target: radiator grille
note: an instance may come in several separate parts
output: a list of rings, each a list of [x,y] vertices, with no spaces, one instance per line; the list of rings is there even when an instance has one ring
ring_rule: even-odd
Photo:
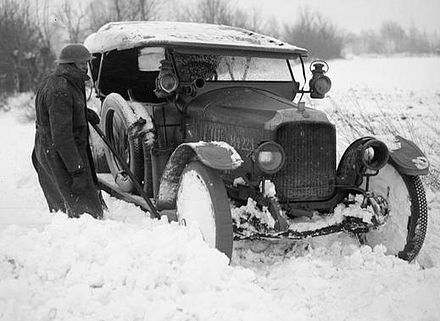
[[[278,198],[281,202],[308,201],[327,199],[333,194],[335,177],[336,161],[336,135],[335,128],[332,124],[326,123],[296,122],[292,123],[288,123],[280,127],[277,132],[277,141],[285,149],[286,155],[286,162],[281,171],[276,174],[274,178]]]

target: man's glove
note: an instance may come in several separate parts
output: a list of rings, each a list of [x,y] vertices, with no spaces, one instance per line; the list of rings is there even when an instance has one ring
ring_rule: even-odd
[[[99,124],[100,120],[100,119],[97,113],[93,110],[89,108],[87,108],[87,119],[91,124],[95,125]]]
[[[79,173],[72,176],[72,181],[71,190],[73,194],[79,195],[85,192],[86,189],[88,184],[88,175],[86,171],[84,171]]]

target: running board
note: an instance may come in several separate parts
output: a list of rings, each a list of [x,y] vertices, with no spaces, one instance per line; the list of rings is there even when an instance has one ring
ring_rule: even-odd
[[[114,180],[112,174],[106,173],[98,173],[97,176],[98,178],[99,188],[114,197],[122,200],[126,202],[131,203],[139,207],[143,211],[150,214],[148,210],[148,206],[145,200],[141,196],[137,195],[121,190]],[[173,220],[177,220],[176,217],[175,210],[160,211],[160,215],[166,215],[169,221]],[[152,203],[155,200],[151,199]]]

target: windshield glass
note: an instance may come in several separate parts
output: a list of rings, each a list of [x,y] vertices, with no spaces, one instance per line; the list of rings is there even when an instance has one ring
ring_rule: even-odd
[[[285,59],[237,56],[204,55],[190,54],[186,54],[176,53],[175,58],[176,66],[179,77],[181,81],[193,81],[201,78],[208,81],[291,81],[292,79]]]

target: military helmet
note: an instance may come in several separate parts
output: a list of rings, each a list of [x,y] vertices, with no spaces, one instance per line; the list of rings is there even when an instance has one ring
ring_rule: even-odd
[[[70,44],[66,46],[61,50],[58,60],[56,61],[61,64],[62,63],[74,63],[91,60],[93,57],[89,51],[84,45],[80,44]]]

